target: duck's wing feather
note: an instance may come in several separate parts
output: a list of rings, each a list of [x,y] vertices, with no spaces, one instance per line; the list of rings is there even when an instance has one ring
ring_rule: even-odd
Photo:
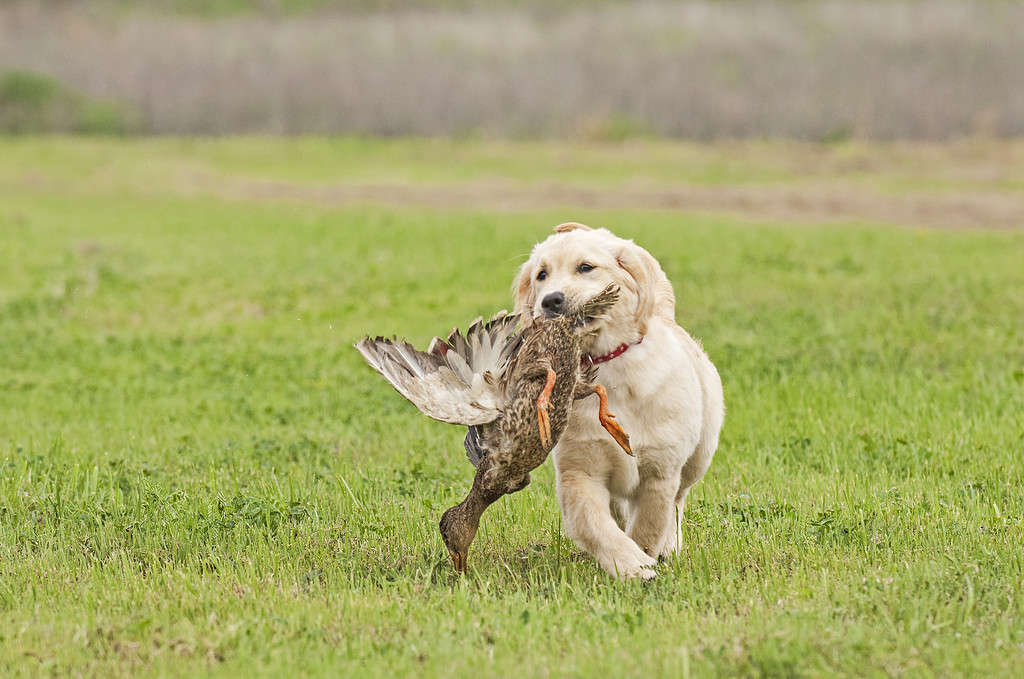
[[[494,453],[500,448],[501,438],[500,423],[494,422],[482,425],[469,425],[464,442],[464,447],[468,459],[474,467],[478,467],[484,458]]]
[[[499,417],[504,403],[503,374],[514,346],[518,316],[502,312],[485,324],[478,318],[464,335],[456,329],[444,340],[435,337],[427,352],[419,351],[406,342],[380,337],[363,339],[355,345],[368,363],[383,376],[400,393],[425,414],[435,419],[455,424],[476,425],[491,422]]]

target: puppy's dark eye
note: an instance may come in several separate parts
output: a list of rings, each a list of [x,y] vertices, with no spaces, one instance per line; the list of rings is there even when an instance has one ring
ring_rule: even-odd
[[[536,279],[536,280],[541,281],[545,280],[547,276],[547,272],[543,270],[537,274]]]
[[[594,266],[587,263],[581,263],[577,269],[578,273],[587,273],[594,270]]]

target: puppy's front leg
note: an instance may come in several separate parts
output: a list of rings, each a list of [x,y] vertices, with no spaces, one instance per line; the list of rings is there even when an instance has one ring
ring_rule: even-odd
[[[657,562],[643,552],[617,524],[611,513],[609,491],[603,483],[584,472],[568,471],[558,474],[556,488],[566,530],[568,534],[580,548],[591,554],[608,573],[621,578],[638,577],[649,579],[655,577],[655,571],[651,567]]]

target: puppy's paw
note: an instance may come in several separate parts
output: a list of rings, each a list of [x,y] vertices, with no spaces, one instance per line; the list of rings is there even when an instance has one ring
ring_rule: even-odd
[[[656,560],[637,548],[619,556],[604,567],[610,574],[623,580],[634,578],[649,580],[657,576],[653,567],[657,564]]]
[[[656,571],[650,568],[644,568],[635,576],[645,582],[653,581],[657,576]]]
[[[680,536],[674,532],[670,534],[661,547],[657,555],[660,560],[668,559],[677,556],[680,552],[682,546]]]
[[[624,569],[619,569],[616,575],[620,580],[637,579],[648,581],[656,578],[657,574],[653,567],[637,565],[633,567]]]

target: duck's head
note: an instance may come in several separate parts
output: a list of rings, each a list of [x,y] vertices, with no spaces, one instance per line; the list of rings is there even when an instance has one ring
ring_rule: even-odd
[[[442,516],[439,526],[442,538],[451,556],[456,572],[465,573],[468,567],[468,550],[475,537],[479,523],[479,517],[467,511],[466,504],[460,504],[447,510]]]
[[[581,304],[576,305],[569,313],[572,318],[572,324],[577,334],[593,334],[599,331],[597,322],[608,320],[608,310],[619,300],[619,286],[613,283],[605,287],[601,292]]]

